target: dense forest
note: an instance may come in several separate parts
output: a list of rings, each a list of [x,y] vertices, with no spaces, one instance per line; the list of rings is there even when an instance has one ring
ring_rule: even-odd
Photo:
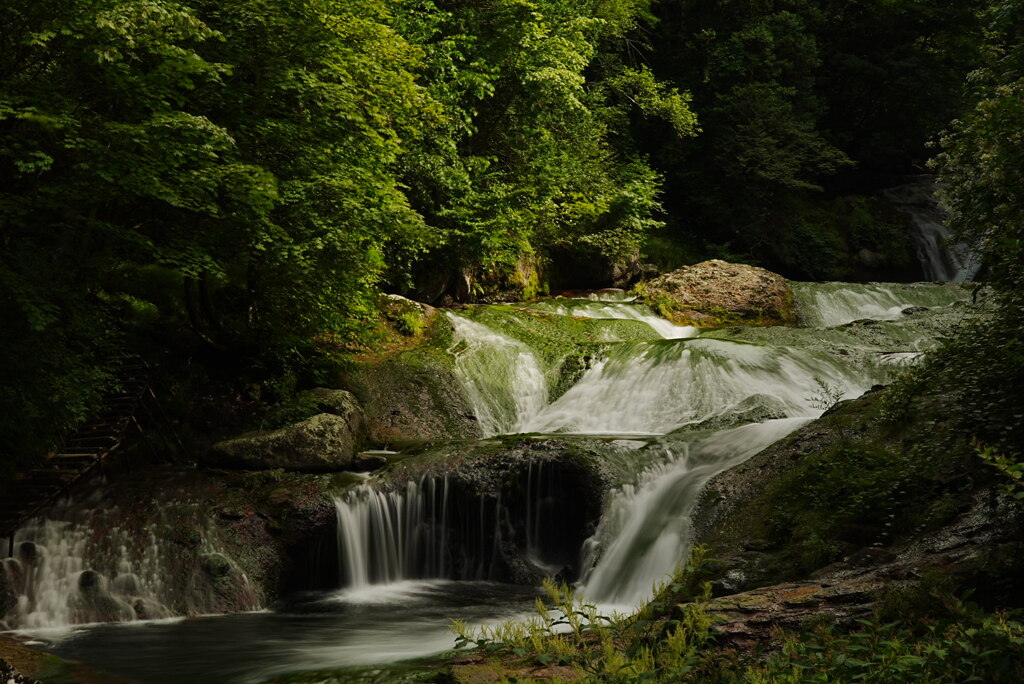
[[[978,452],[1013,482],[1024,478],[1024,407],[1018,394],[1024,370],[1024,0],[312,0],[0,0],[0,482],[35,465],[118,384],[118,359],[140,357],[150,365],[174,427],[188,434],[197,396],[219,411],[244,411],[232,427],[250,428],[275,411],[287,413],[298,391],[323,384],[382,343],[388,293],[437,306],[529,300],[563,290],[630,286],[645,277],[711,258],[762,266],[793,280],[923,281],[903,217],[879,193],[916,176],[935,175],[956,239],[978,251],[983,265],[975,295],[990,315],[947,342],[928,369],[950,369],[966,392]]]

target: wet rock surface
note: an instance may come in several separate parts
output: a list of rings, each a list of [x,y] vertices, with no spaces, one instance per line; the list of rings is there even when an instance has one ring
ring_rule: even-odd
[[[846,627],[856,627],[855,620],[873,618],[882,607],[887,596],[915,590],[921,578],[931,573],[942,572],[965,584],[984,584],[982,594],[1019,592],[1019,587],[1008,586],[1006,573],[1019,570],[1021,543],[1018,536],[1024,521],[1009,501],[987,490],[978,493],[970,509],[948,526],[890,549],[867,549],[811,573],[801,580],[769,585],[736,593],[728,592],[728,576],[716,583],[720,595],[707,605],[717,622],[711,629],[722,636],[723,645],[748,649],[777,641],[777,628],[800,631],[812,619]],[[742,582],[743,570],[734,566],[731,575]]]
[[[714,326],[739,322],[768,324],[787,322],[792,319],[792,297],[785,279],[781,276],[761,268],[742,264],[734,264],[719,260],[711,260],[682,268],[644,283],[638,289],[642,300],[679,325]]]
[[[145,619],[246,611],[265,606],[289,588],[302,588],[306,559],[301,551],[335,522],[331,494],[349,485],[357,476],[345,473],[318,475],[270,471],[246,473],[159,467],[124,475],[111,487],[100,486],[80,500],[58,506],[49,514],[61,522],[50,528],[26,527],[21,534],[39,535],[39,543],[21,542],[16,559],[5,559],[0,574],[0,590],[6,583],[9,593],[28,599],[23,611],[10,600],[1,616],[10,628],[17,628],[26,611],[43,611],[31,619],[46,625],[48,608],[35,603],[41,574],[50,562],[55,571],[78,558],[87,558],[87,569],[76,577],[72,569],[59,576],[74,584],[65,618],[55,615],[50,618],[75,623]],[[46,540],[67,547],[49,554],[41,545]]]
[[[0,682],[4,682],[4,684],[42,684],[37,680],[30,678],[20,673],[9,663],[0,657]]]

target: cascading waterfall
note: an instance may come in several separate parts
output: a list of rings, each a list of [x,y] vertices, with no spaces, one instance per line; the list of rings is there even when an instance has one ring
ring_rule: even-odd
[[[622,344],[613,349],[606,360],[598,363],[561,397],[548,406],[526,425],[530,431],[593,434],[663,434],[726,412],[752,397],[763,396],[787,416],[812,415],[811,392],[819,380],[838,389],[844,397],[856,396],[869,386],[870,379],[852,380],[852,373],[830,358],[795,349],[778,348],[706,338],[692,340]]]
[[[396,661],[451,648],[448,618],[487,623],[525,613],[536,596],[533,590],[507,585],[544,575],[580,580],[581,594],[588,600],[618,610],[635,607],[687,557],[693,510],[707,481],[803,425],[836,399],[856,395],[893,372],[885,364],[908,362],[961,315],[952,305],[970,294],[958,286],[807,284],[795,286],[805,328],[723,329],[690,339],[659,339],[634,322],[570,324],[534,314],[523,324],[556,331],[530,338],[556,340],[568,330],[584,330],[567,371],[576,381],[557,400],[549,401],[548,386],[562,388],[553,368],[544,368],[526,345],[456,314],[448,314],[455,329],[454,366],[486,435],[537,430],[550,434],[513,440],[476,440],[430,446],[420,465],[435,468],[434,457],[457,456],[463,464],[431,471],[439,474],[377,490],[363,483],[336,499],[337,576],[333,553],[322,569],[345,588],[329,594],[304,593],[288,599],[287,609],[187,621],[161,621],[139,631],[95,625],[75,630],[74,638],[47,643],[57,653],[147,680],[158,652],[165,681],[263,681],[271,674]],[[195,528],[167,546],[168,532],[121,534],[113,520],[75,518],[18,536],[19,559],[3,563],[19,596],[18,611],[5,625],[13,628],[158,614],[156,604],[180,615],[200,613],[204,602],[177,595],[162,583],[217,551]],[[573,301],[565,313],[637,320],[635,304]],[[73,594],[105,597],[79,618]],[[185,577],[206,584],[200,593],[223,587],[203,572]],[[879,323],[822,329],[864,317],[890,319]],[[180,643],[197,644],[186,659],[180,657]],[[932,309],[903,316],[906,305]],[[602,498],[600,492],[609,479],[618,485]],[[480,470],[470,462],[478,456],[488,460]],[[181,555],[192,565],[174,565]],[[245,639],[220,638],[242,632]]]
[[[233,593],[233,605],[253,610],[259,607],[256,593],[247,580],[208,538],[203,538],[191,555],[197,563],[186,588],[171,586],[168,581],[184,558],[167,537],[161,525],[151,524],[141,533],[117,523],[120,513],[116,507],[80,510],[67,501],[51,513],[51,518],[36,520],[21,528],[15,538],[15,556],[3,560],[0,572],[4,572],[16,598],[15,608],[0,620],[11,628],[34,629],[104,621],[127,621],[162,618],[185,614],[198,614],[213,611],[217,593]],[[218,566],[217,577],[207,576],[200,568],[205,563]]]
[[[380,492],[366,485],[361,485],[334,500],[337,516],[338,551],[342,585],[359,589],[375,584],[396,582],[408,579],[447,578],[450,572],[448,554],[448,530],[449,480],[428,479],[420,482],[408,482],[403,490]]]
[[[815,396],[815,388],[827,387],[834,400],[859,395],[878,378],[871,372],[843,364],[828,354],[709,338],[616,344],[562,396],[517,426],[533,432],[620,435],[662,435],[724,415],[757,409],[753,424],[711,433],[687,444],[682,435],[666,453],[665,458],[638,476],[637,481],[613,492],[598,529],[585,548],[583,588],[589,600],[632,607],[649,595],[654,582],[667,576],[684,557],[689,545],[689,515],[705,482],[715,474],[742,461],[819,414],[824,407]],[[527,520],[527,535],[537,529],[534,521]],[[584,310],[589,304],[571,310]]]
[[[524,432],[530,420],[547,403],[548,391],[546,378],[537,359],[528,347],[519,341],[499,333],[481,324],[449,312],[448,316],[454,326],[455,342],[450,351],[455,357],[456,370],[469,400],[475,411],[483,436]]]
[[[663,339],[682,339],[695,337],[698,333],[698,328],[691,326],[679,326],[655,314],[649,307],[624,301],[620,302],[597,300],[556,300],[532,304],[530,307],[556,315],[573,316],[598,319],[632,320],[646,323]]]
[[[689,550],[692,513],[704,484],[717,473],[736,465],[808,422],[811,418],[787,418],[756,423],[714,433],[689,444],[681,444],[679,455],[668,453],[668,460],[654,465],[642,473],[635,484],[628,484],[612,492],[597,532],[584,546],[584,575],[581,581],[583,595],[590,601],[623,609],[634,609],[650,596],[654,585],[667,579]]]
[[[967,300],[970,294],[960,286],[927,283],[899,284],[865,283],[867,284],[837,283],[793,283],[801,325],[808,327],[833,327],[861,319],[884,320],[899,320],[905,310],[914,307],[943,307]]]
[[[338,559],[341,585],[350,591],[411,580],[433,579],[487,580],[508,571],[510,550],[540,574],[555,575],[567,566],[564,544],[572,534],[566,532],[562,504],[570,499],[559,489],[567,484],[553,468],[546,468],[544,462],[530,463],[522,472],[520,484],[525,496],[507,505],[501,492],[486,493],[458,488],[449,476],[422,478],[390,491],[380,491],[364,483],[335,498]]]
[[[951,242],[952,234],[946,223],[947,216],[936,198],[934,178],[926,176],[915,182],[891,188],[881,194],[893,205],[910,219],[913,228],[911,235],[915,249],[926,279],[954,282],[962,282],[972,280],[981,266],[976,254],[968,245]]]

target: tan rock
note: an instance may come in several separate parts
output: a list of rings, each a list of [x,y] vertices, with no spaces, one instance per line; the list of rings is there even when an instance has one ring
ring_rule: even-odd
[[[753,324],[768,325],[786,323],[792,321],[792,296],[785,279],[781,276],[761,268],[742,264],[734,264],[719,260],[711,260],[682,268],[644,283],[636,288],[642,300],[674,323],[711,327],[736,324]]]

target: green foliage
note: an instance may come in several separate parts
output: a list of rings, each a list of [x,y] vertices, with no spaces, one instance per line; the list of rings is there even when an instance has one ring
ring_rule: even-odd
[[[757,651],[743,654],[717,648],[713,627],[717,619],[708,584],[696,581],[706,560],[706,549],[696,548],[686,568],[680,568],[632,618],[599,615],[595,607],[579,600],[571,588],[545,583],[551,606],[537,599],[536,616],[525,622],[512,621],[474,631],[463,623],[454,622],[458,648],[473,647],[490,661],[490,672],[507,682],[531,682],[537,668],[558,665],[574,670],[571,681],[594,682],[753,683],[805,683],[839,681],[904,682],[1014,682],[1024,675],[1024,625],[1003,615],[987,615],[949,595],[947,576],[927,576],[916,589],[922,597],[883,596],[890,619],[860,620],[841,628],[825,618],[811,621],[798,630],[777,630],[782,647],[765,657]]]
[[[1001,473],[1007,480],[1003,485],[1003,490],[1016,501],[1024,503],[1024,460],[1018,455],[1004,455],[998,452],[992,447],[975,442],[978,457]]]
[[[887,390],[881,402],[879,417],[881,421],[893,424],[901,423],[909,418],[913,399],[919,395],[925,386],[927,376],[928,358],[925,362],[917,365],[900,374]]]
[[[552,605],[546,605],[538,598],[536,606],[537,615],[528,621],[511,621],[473,631],[457,620],[453,625],[458,648],[473,647],[492,657],[531,667],[555,665],[571,667],[583,681],[608,682],[664,681],[691,681],[703,671],[713,620],[706,608],[711,589],[705,583],[696,599],[681,607],[678,616],[668,620],[661,616],[664,606],[646,605],[633,617],[600,615],[596,607],[579,600],[572,588],[547,581],[544,586]],[[704,549],[697,548],[686,568],[680,568],[667,583],[655,588],[656,601],[679,592],[685,584],[687,574],[693,573],[703,560]]]
[[[817,389],[812,395],[808,403],[813,408],[823,411],[828,411],[837,405],[842,398],[844,393],[840,386],[831,384],[816,375],[814,379]]]
[[[879,624],[866,620],[860,621],[862,628],[849,634],[825,627],[786,638],[781,653],[769,657],[765,664],[751,667],[744,681],[795,684],[828,681],[916,682],[1017,682],[1024,674],[1024,625],[1001,616],[985,616],[943,626],[930,626],[923,637],[915,636],[914,631],[896,623]]]
[[[934,161],[947,185],[944,196],[950,208],[950,222],[961,240],[980,249],[987,279],[992,285],[994,315],[968,331],[956,344],[971,433],[1001,458],[1019,460],[1010,454],[1024,454],[1024,402],[1018,389],[1024,376],[1024,217],[1024,144],[1020,132],[1024,126],[1024,48],[1019,40],[1024,22],[1024,7],[1018,1],[996,2],[990,14],[989,50],[985,66],[971,74],[968,83],[977,104],[952,124],[941,140],[943,150]]]
[[[509,0],[485,5],[473,4],[441,8],[431,2],[411,2],[396,17],[401,32],[425,48],[428,89],[444,108],[445,118],[412,146],[401,161],[411,201],[433,231],[429,257],[413,271],[422,296],[431,300],[451,288],[452,274],[465,273],[480,285],[512,279],[521,259],[540,253],[591,260],[614,260],[635,254],[646,233],[657,228],[659,178],[635,152],[620,123],[633,114],[666,120],[676,135],[692,135],[697,128],[686,95],[657,81],[649,70],[629,68],[609,47],[632,31],[645,3],[567,3],[554,0],[532,3]]]
[[[404,335],[412,336],[416,336],[422,333],[426,326],[426,322],[422,314],[414,312],[407,312],[401,314],[396,324],[398,331]]]

